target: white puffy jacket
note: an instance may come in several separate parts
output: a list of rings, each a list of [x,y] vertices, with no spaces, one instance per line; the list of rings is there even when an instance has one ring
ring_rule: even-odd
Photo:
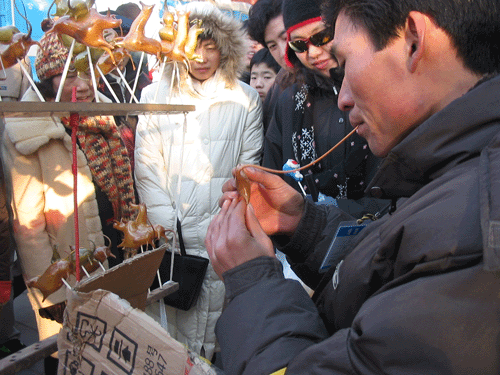
[[[169,229],[175,229],[176,200],[178,188],[178,178],[182,174],[179,199],[178,216],[182,224],[182,232],[187,252],[208,258],[204,243],[208,225],[219,209],[218,201],[223,183],[232,177],[231,170],[239,164],[259,164],[262,150],[263,134],[261,101],[256,91],[242,82],[236,82],[232,88],[228,87],[218,71],[214,76],[202,84],[194,84],[188,77],[188,83],[196,93],[169,96],[170,80],[167,75],[158,83],[153,84],[143,89],[141,102],[152,103],[193,104],[197,110],[186,115],[186,129],[183,133],[185,119],[184,114],[141,116],[136,133],[135,174],[140,201],[146,204],[149,218],[152,224],[159,224]],[[167,308],[169,331],[174,338],[188,345],[191,349],[211,358],[215,348],[214,326],[222,310],[224,295],[223,283],[209,266],[200,295],[195,306],[188,312]]]

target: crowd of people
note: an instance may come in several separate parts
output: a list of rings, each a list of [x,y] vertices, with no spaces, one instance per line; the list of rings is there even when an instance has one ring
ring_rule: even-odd
[[[181,6],[192,22],[200,20],[204,31],[198,36],[194,59],[187,64],[167,64],[156,80],[145,66],[135,95],[141,103],[193,104],[194,112],[117,117],[109,116],[80,117],[76,131],[80,246],[84,248],[103,245],[109,237],[114,256],[105,266],[114,267],[126,258],[113,222],[135,218],[135,203],[145,203],[150,224],[180,230],[187,253],[210,259],[198,299],[188,311],[166,305],[169,335],[230,374],[471,374],[498,374],[500,370],[499,328],[500,208],[499,134],[500,7],[496,1],[449,0],[446,7],[434,0],[256,0],[251,7],[245,23],[218,9],[212,1],[191,1]],[[14,248],[25,282],[42,274],[54,260],[69,257],[75,240],[71,136],[73,130],[70,118],[48,117],[6,118],[1,144],[6,206],[0,253],[0,284],[11,289]],[[43,35],[35,63],[37,87],[17,89],[16,101],[54,101],[69,52],[56,35]],[[40,341],[60,331],[66,299],[64,287],[47,296],[32,287],[28,296],[36,316]],[[90,72],[77,71],[72,63],[61,91],[61,101],[95,102],[96,96]],[[132,101],[123,81],[133,81],[140,56],[134,55],[120,67],[123,74],[108,74],[112,86],[99,88],[99,102]],[[241,195],[234,170],[240,165],[251,189],[248,203]],[[115,11],[129,26],[140,10],[130,3]],[[146,313],[161,322],[164,308],[161,300],[148,306]],[[23,348],[16,330],[0,335],[0,340],[17,342],[12,351]],[[302,169],[299,174],[276,175],[259,167],[280,171],[291,164]],[[56,373],[58,362],[57,353],[45,360],[46,374]],[[1,323],[13,320],[6,299]]]

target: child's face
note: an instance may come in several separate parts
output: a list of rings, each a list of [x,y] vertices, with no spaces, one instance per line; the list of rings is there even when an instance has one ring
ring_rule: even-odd
[[[260,96],[262,101],[264,101],[270,88],[274,82],[277,74],[268,65],[264,63],[254,64],[251,69],[250,86],[256,89]]]

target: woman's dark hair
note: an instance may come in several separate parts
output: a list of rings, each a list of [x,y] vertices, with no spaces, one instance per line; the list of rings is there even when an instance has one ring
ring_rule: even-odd
[[[270,68],[277,74],[279,71],[281,67],[280,66],[273,57],[267,48],[263,48],[261,49],[255,53],[251,60],[250,65],[250,72],[253,66],[254,65],[264,63]]]
[[[353,0],[325,0],[322,8],[324,21],[332,28],[338,15],[341,11],[355,24],[365,29],[368,33],[374,46],[378,50],[382,50],[396,37],[403,28],[410,11],[418,11],[431,17],[450,37],[457,51],[458,56],[463,60],[465,66],[473,72],[481,74],[488,74],[500,72],[500,24],[499,20],[500,4],[499,0]]]
[[[55,77],[50,77],[50,78],[43,80],[39,82],[35,82],[35,84],[40,93],[46,100],[51,99],[55,99],[56,97],[56,93],[53,87],[53,78]]]

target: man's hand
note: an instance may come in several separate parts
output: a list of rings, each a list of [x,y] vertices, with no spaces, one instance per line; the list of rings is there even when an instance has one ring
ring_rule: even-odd
[[[290,235],[294,233],[303,214],[304,208],[304,199],[301,194],[286,183],[280,176],[263,171],[256,168],[246,167],[242,172],[248,177],[251,182],[251,194],[250,203],[257,219],[267,235],[282,234]],[[224,193],[219,202],[221,208],[226,200],[238,199],[240,197],[236,188],[236,180],[233,178],[225,183],[222,189]]]
[[[250,260],[263,256],[269,256],[274,257],[274,248],[272,242],[262,229],[254,213],[253,208],[249,205],[247,206],[244,200],[240,198],[231,200],[227,198],[223,203],[220,213],[216,215],[209,226],[205,240],[205,244],[214,269],[218,275],[222,280],[222,274],[227,271]]]

